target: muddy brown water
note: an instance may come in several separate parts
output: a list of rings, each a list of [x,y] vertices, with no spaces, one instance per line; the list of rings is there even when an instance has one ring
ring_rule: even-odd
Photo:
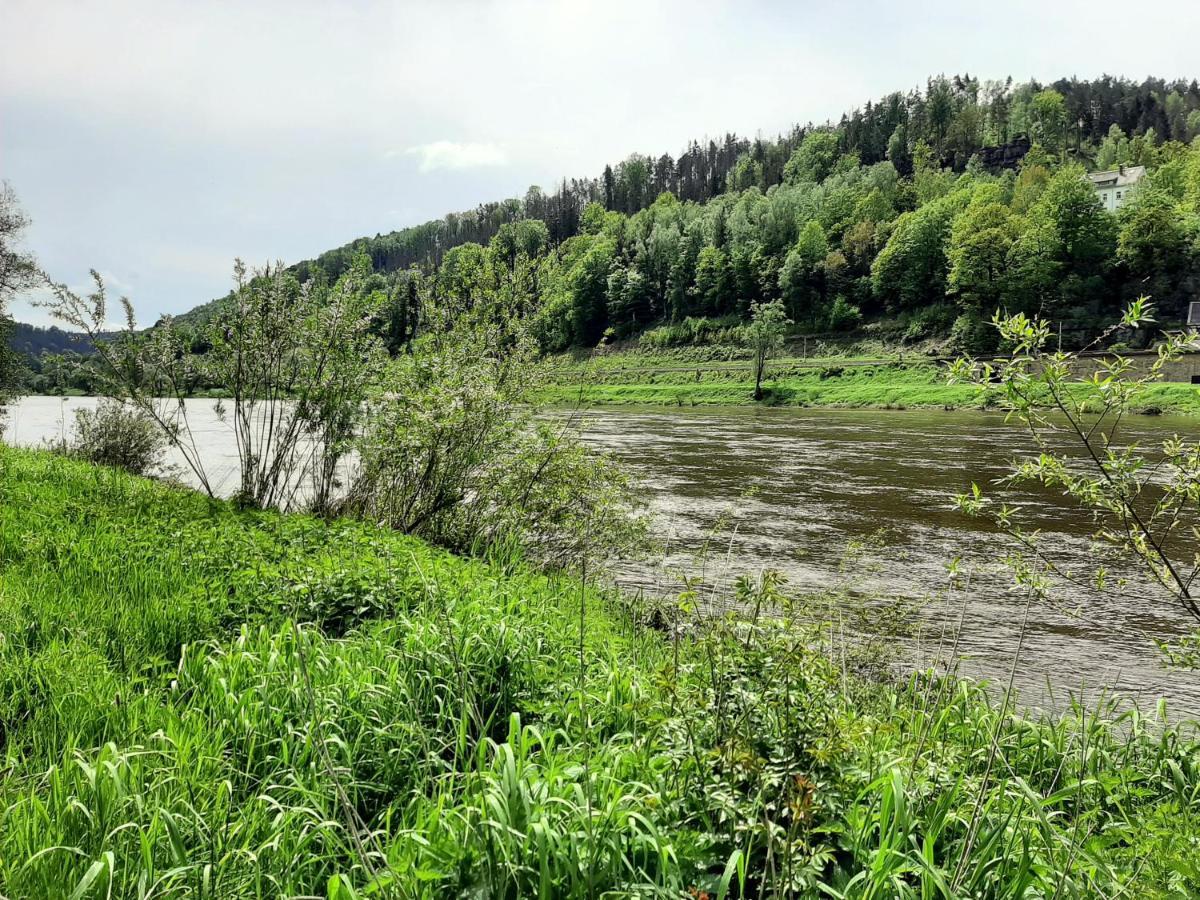
[[[671,598],[682,589],[684,575],[701,576],[714,597],[724,598],[736,576],[775,569],[787,577],[789,591],[815,594],[836,585],[846,588],[846,603],[869,603],[886,594],[926,599],[918,618],[921,656],[927,660],[944,632],[963,612],[963,595],[945,596],[948,563],[956,558],[971,578],[959,648],[964,672],[1006,681],[1027,600],[999,561],[1015,548],[1010,539],[953,509],[951,497],[975,481],[984,486],[1005,473],[1014,456],[1030,451],[1030,440],[998,414],[975,412],[704,408],[601,408],[584,412],[587,442],[622,459],[639,475],[663,552],[648,560],[616,562],[614,574],[622,587]],[[1015,680],[1030,705],[1061,707],[1074,691],[1089,701],[1109,689],[1145,708],[1165,697],[1174,718],[1200,715],[1200,674],[1164,669],[1152,638],[1180,637],[1195,624],[1165,598],[1157,602],[1060,583],[1051,603],[1037,602],[1030,609]],[[1051,492],[1002,491],[1064,564],[1084,567],[1097,561],[1088,517]],[[23,399],[12,411],[5,440],[32,446],[62,433],[75,409],[94,400],[36,397]],[[237,473],[232,434],[213,414],[211,401],[197,400],[190,407],[201,445],[222,488],[230,490]],[[1124,429],[1124,437],[1150,446],[1175,433],[1194,439],[1200,435],[1200,422],[1185,417],[1136,417]],[[858,541],[869,545],[846,567],[847,548]]]

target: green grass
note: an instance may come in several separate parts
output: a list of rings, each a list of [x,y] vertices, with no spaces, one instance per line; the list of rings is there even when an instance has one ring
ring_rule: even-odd
[[[1189,733],[1129,715],[1115,722],[1078,711],[1048,722],[1007,714],[976,685],[921,677],[892,686],[859,681],[813,649],[813,635],[766,620],[727,622],[675,639],[637,624],[641,609],[572,580],[529,573],[514,560],[467,561],[362,523],[243,512],[198,495],[41,453],[0,448],[0,893],[7,897],[615,897],[619,896],[988,897],[1187,897],[1200,892],[1200,747]]]
[[[999,391],[981,391],[972,385],[947,383],[945,369],[924,363],[855,364],[851,359],[827,360],[815,365],[812,360],[782,359],[769,365],[763,404],[777,406],[900,409],[974,409],[995,407],[1000,401]],[[683,362],[656,358],[652,364],[629,360],[621,367],[614,357],[591,369],[580,365],[554,368],[538,397],[552,406],[581,403],[585,405],[627,404],[681,406],[752,405],[754,387],[749,362],[695,363],[686,369]],[[1148,386],[1134,405],[1134,411],[1200,415],[1200,389],[1189,384],[1165,383]]]

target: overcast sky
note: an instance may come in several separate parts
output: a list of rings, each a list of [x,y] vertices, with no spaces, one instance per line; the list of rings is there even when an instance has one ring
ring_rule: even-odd
[[[296,262],[359,236],[389,231],[572,176],[594,175],[633,151],[678,154],[689,139],[732,132],[773,135],[795,122],[822,121],[893,90],[923,86],[927,74],[968,72],[982,79],[1124,76],[1200,77],[1200,2],[1164,0],[1150,4],[1071,2],[904,3],[599,0],[595,2],[375,2],[108,0],[101,2],[0,0],[0,177],[12,183],[33,223],[26,242],[53,277],[81,286],[92,266],[132,299],[144,325],[165,312],[180,312],[228,291],[232,260]],[[46,323],[45,314],[19,301],[12,312],[20,320]]]

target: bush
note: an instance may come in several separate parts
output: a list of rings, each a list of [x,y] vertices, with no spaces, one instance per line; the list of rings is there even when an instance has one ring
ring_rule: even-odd
[[[950,333],[950,344],[953,352],[976,354],[991,353],[997,350],[999,343],[999,331],[991,324],[975,313],[965,313],[955,320]]]
[[[903,339],[913,341],[949,332],[956,318],[956,312],[955,307],[949,304],[935,304],[919,310],[908,319],[908,324]]]
[[[639,347],[646,349],[663,349],[678,346],[713,344],[741,344],[741,320],[735,316],[727,316],[722,318],[688,317],[679,322],[672,323],[648,330],[639,339]]]
[[[471,322],[465,319],[444,330],[434,327],[414,347],[414,352],[396,360],[380,396],[371,403],[366,427],[358,443],[360,461],[344,510],[460,552],[476,553],[497,547],[515,549],[544,566],[559,567],[581,558],[606,558],[642,543],[645,523],[635,513],[634,487],[617,464],[583,446],[575,419],[554,422],[536,421],[532,397],[535,345],[514,321]]]
[[[828,318],[829,327],[831,331],[849,331],[861,325],[862,317],[860,309],[851,303],[843,295],[838,295],[829,311]]]
[[[94,409],[80,409],[76,411],[73,437],[62,448],[68,455],[97,464],[119,468],[136,475],[145,475],[158,468],[166,446],[166,438],[153,420],[143,411],[115,400],[105,399]]]

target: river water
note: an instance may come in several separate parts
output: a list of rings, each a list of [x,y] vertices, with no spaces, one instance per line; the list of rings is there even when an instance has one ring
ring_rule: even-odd
[[[999,561],[1015,548],[1010,539],[953,509],[951,495],[1002,476],[1014,457],[1029,450],[1029,441],[1000,415],[980,412],[819,410],[738,408],[605,408],[584,412],[587,441],[625,460],[641,478],[663,552],[648,561],[616,563],[616,579],[627,588],[670,598],[682,589],[684,576],[702,576],[715,597],[725,597],[734,577],[774,568],[787,577],[788,589],[803,594],[841,587],[842,603],[874,603],[883,595],[924,601],[915,616],[920,640],[908,640],[905,652],[927,658],[948,624],[964,623],[958,645],[965,673],[1006,681],[1025,612],[1026,596]],[[1025,700],[1032,705],[1062,706],[1073,691],[1090,700],[1106,689],[1146,706],[1164,696],[1175,716],[1200,714],[1200,676],[1163,668],[1152,639],[1181,636],[1195,624],[1165,598],[1156,602],[1060,584],[1052,600],[1031,605],[1015,678]],[[1041,528],[1045,546],[1057,548],[1064,565],[1096,563],[1087,518],[1052,493],[1008,490],[1002,496],[1021,508],[1026,526]],[[34,446],[69,429],[74,409],[95,403],[91,399],[34,397],[23,400],[10,412],[6,441]],[[214,415],[211,400],[190,402],[190,416],[214,483],[231,491],[237,470],[232,431]],[[1200,427],[1194,419],[1146,417],[1129,422],[1124,437],[1149,446],[1176,432],[1195,439]],[[956,558],[970,577],[970,591],[946,596],[947,564]],[[845,567],[848,546],[866,544]]]

